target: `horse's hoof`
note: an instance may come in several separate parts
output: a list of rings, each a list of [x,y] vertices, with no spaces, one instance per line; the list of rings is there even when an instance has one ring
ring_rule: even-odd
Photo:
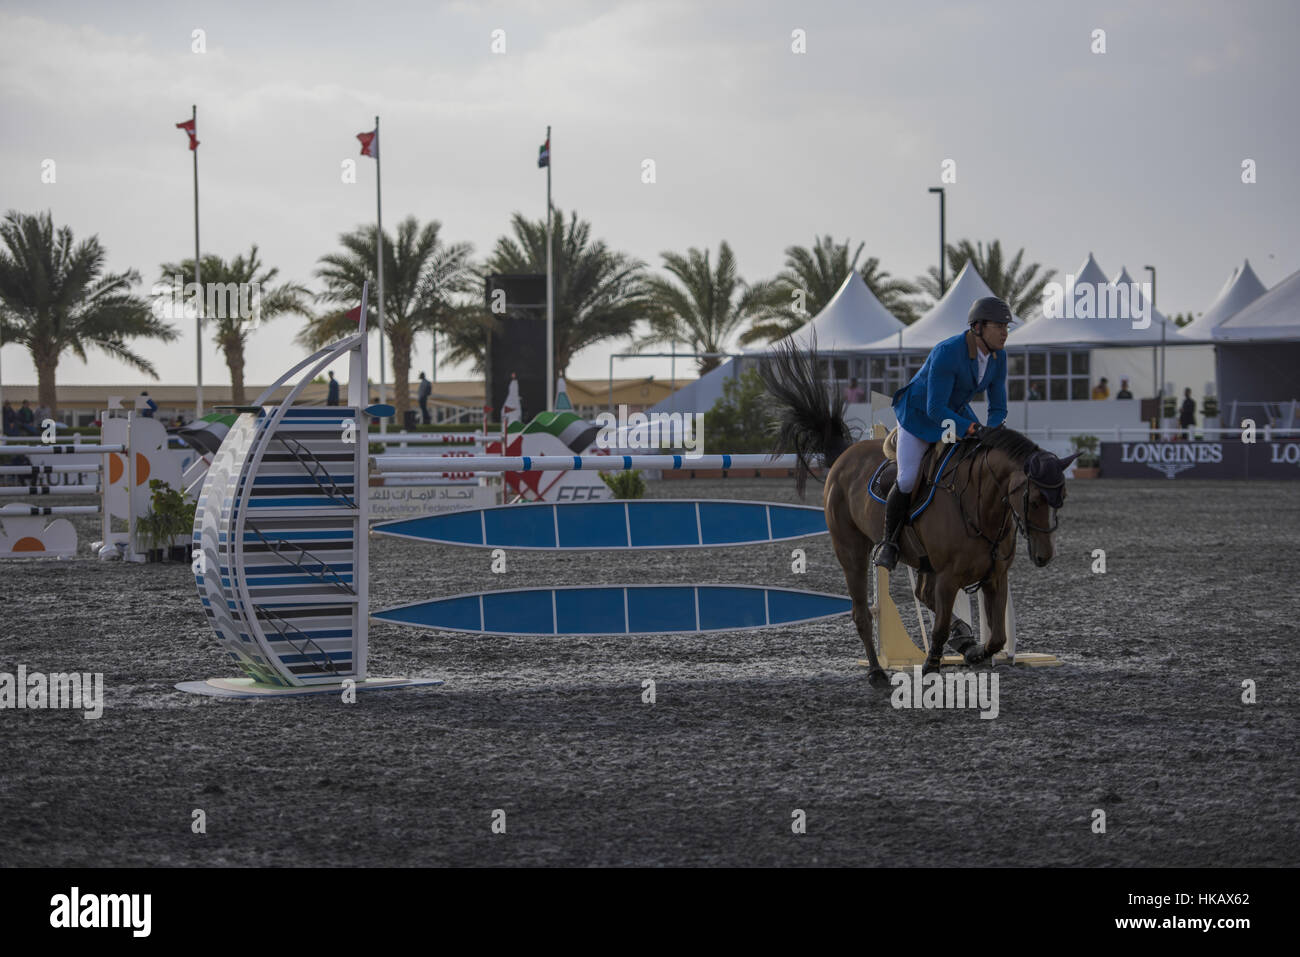
[[[868,680],[872,687],[879,688],[891,687],[892,683],[889,674],[883,669],[877,668],[870,672]]]
[[[989,659],[990,657],[986,649],[982,645],[977,645],[963,653],[963,657],[966,664],[972,666],[977,665]]]

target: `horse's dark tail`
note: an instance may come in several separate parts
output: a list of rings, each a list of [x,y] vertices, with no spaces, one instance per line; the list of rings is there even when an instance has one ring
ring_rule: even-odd
[[[788,339],[777,343],[773,352],[760,363],[760,374],[775,405],[778,434],[776,452],[795,453],[799,458],[796,474],[796,486],[801,497],[811,469],[809,458],[822,455],[826,470],[854,441],[844,418],[846,404],[842,394],[832,388],[825,375],[825,360],[817,357],[815,337],[809,349],[800,349]]]

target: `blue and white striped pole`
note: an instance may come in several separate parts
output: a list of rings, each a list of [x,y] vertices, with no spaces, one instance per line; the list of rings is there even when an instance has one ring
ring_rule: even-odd
[[[430,472],[447,470],[453,462],[455,470],[471,472],[528,472],[551,471],[623,471],[635,469],[651,469],[667,471],[767,468],[794,468],[798,462],[795,454],[773,456],[758,454],[717,454],[692,457],[680,455],[536,456],[509,457],[505,456],[459,456],[454,458],[412,455],[384,455],[374,456],[373,461],[380,472]],[[819,465],[819,459],[813,459],[810,464]]]

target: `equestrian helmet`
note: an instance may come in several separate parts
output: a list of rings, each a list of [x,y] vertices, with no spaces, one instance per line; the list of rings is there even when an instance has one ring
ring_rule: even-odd
[[[968,326],[984,321],[1007,324],[1011,324],[1013,320],[1011,310],[1005,301],[997,297],[985,297],[975,301],[971,307],[968,316]]]

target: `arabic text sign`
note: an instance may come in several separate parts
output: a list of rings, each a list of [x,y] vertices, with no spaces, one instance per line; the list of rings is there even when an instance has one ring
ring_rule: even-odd
[[[440,485],[425,486],[415,485],[371,487],[369,491],[369,518],[373,522],[440,514],[452,511],[481,508],[497,504],[495,490],[487,487]]]

